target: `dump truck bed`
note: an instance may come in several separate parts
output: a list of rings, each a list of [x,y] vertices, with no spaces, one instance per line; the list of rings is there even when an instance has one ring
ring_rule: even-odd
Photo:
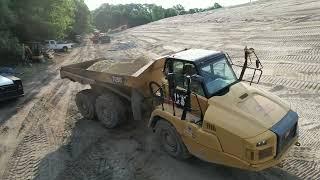
[[[161,76],[163,66],[164,60],[163,58],[153,61],[151,61],[142,67],[132,74],[127,75],[122,73],[113,73],[93,71],[87,69],[96,63],[100,61],[104,61],[106,59],[97,59],[71,65],[65,66],[60,69],[60,74],[61,78],[65,78],[75,82],[78,82],[82,84],[96,85],[104,87],[112,90],[113,91],[120,91],[121,95],[126,98],[130,97],[129,93],[132,88],[138,89],[142,93],[147,97],[148,91],[149,82],[153,81],[158,82],[162,80],[158,77],[163,77]]]

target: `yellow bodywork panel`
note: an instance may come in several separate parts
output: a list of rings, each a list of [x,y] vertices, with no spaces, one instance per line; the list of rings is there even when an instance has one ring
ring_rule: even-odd
[[[244,169],[258,171],[278,164],[283,156],[280,158],[275,158],[276,154],[277,136],[269,130],[276,123],[283,118],[290,108],[278,98],[275,96],[269,96],[263,91],[249,86],[240,82],[230,87],[229,92],[222,96],[215,96],[209,99],[198,96],[201,107],[204,109],[204,118],[202,123],[198,124],[200,117],[199,113],[189,112],[186,119],[181,121],[182,109],[175,107],[176,114],[174,117],[172,104],[164,104],[164,111],[160,105],[153,112],[151,118],[155,117],[159,117],[170,122],[176,129],[190,153],[206,161]],[[192,109],[199,109],[199,105],[194,95],[191,99]],[[266,140],[267,144],[260,147],[256,147],[257,141]],[[291,144],[295,141],[294,139]]]
[[[175,112],[175,116],[173,116],[173,109],[172,105],[166,104],[164,104],[164,112],[160,106],[155,110],[154,110],[151,117],[160,117],[165,120],[169,121],[176,129],[186,144],[187,147],[190,152],[197,152],[193,149],[197,148],[190,145],[194,144],[193,143],[214,149],[218,151],[221,151],[221,147],[219,141],[217,137],[207,132],[203,131],[203,129],[198,125],[193,122],[199,121],[199,117],[191,114],[192,113],[188,113],[187,116],[186,120],[181,120],[182,113],[182,109],[176,107]]]
[[[245,152],[246,154],[245,159],[250,160],[251,163],[253,164],[257,164],[266,162],[273,159],[276,155],[276,149],[277,139],[276,135],[272,132],[270,131],[266,131],[266,132],[260,135],[253,138],[247,139],[245,139]],[[267,141],[267,144],[260,147],[256,147],[256,143],[262,140],[262,139]],[[266,157],[261,157],[261,152],[268,150],[270,149],[270,153],[272,154]],[[253,153],[253,158],[251,157],[252,155]]]
[[[226,95],[222,96],[217,96],[210,98],[208,102],[209,106],[206,112],[204,119],[205,121],[213,124],[217,127],[217,131],[227,130],[236,136],[243,138],[249,138],[260,134],[266,131],[283,118],[290,109],[287,105],[280,100],[280,98],[270,97],[265,93],[259,89],[251,87],[245,84],[240,82],[230,87],[230,91]],[[247,96],[243,99],[240,97],[245,95]]]

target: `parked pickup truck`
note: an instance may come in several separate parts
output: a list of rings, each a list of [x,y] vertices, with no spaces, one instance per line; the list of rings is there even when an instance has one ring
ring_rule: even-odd
[[[24,94],[22,82],[20,79],[11,75],[1,74],[0,77],[0,101],[9,100],[7,99],[12,99],[23,96]]]
[[[70,49],[72,49],[74,44],[72,43],[58,43],[57,41],[53,40],[47,40],[45,41],[46,47],[47,49],[60,50],[64,50],[62,51],[66,52]]]

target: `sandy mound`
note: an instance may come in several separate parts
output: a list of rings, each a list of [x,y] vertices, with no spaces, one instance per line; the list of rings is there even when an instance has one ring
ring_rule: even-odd
[[[88,70],[100,72],[103,72],[116,74],[131,75],[138,71],[141,68],[151,61],[146,57],[140,57],[133,60],[128,62],[129,61],[116,62],[112,60],[103,60],[96,63],[89,67]]]
[[[112,64],[115,63],[113,60],[101,60],[103,61],[99,61],[90,66],[87,70],[101,72],[107,72],[107,71]]]

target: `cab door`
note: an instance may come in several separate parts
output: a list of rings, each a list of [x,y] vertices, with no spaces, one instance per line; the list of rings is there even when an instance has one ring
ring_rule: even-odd
[[[185,120],[179,119],[184,122],[182,128],[184,129],[181,135],[182,138],[189,151],[199,157],[205,156],[205,152],[207,152],[209,148],[217,150],[221,150],[220,145],[217,138],[214,134],[203,131],[202,127],[203,125],[203,117],[207,109],[208,105],[208,100],[205,96],[203,89],[202,83],[198,82],[191,82],[190,87],[192,92],[191,95],[191,110],[188,112]],[[187,85],[186,76],[191,76],[198,73],[195,66],[192,62],[176,60],[172,60],[171,64],[168,65],[168,69],[173,76],[172,78],[168,78],[168,85],[169,93],[176,106],[176,111],[182,112],[184,108],[186,102],[187,94]],[[177,115],[181,115],[181,113],[176,113]]]
[[[174,76],[173,77],[171,81],[173,81],[174,82],[169,82],[169,88],[171,92],[171,97],[173,101],[174,101],[178,108],[183,109],[185,105],[187,96],[187,90],[188,86],[186,77],[198,74],[196,67],[192,62],[176,60],[175,59],[172,63],[172,72]],[[191,81],[190,87],[191,89],[191,109],[190,113],[200,118],[201,118],[201,114],[202,114],[206,111],[207,107],[207,99],[204,94],[203,87],[201,83],[195,81]],[[175,85],[170,85],[170,84],[174,84]]]

